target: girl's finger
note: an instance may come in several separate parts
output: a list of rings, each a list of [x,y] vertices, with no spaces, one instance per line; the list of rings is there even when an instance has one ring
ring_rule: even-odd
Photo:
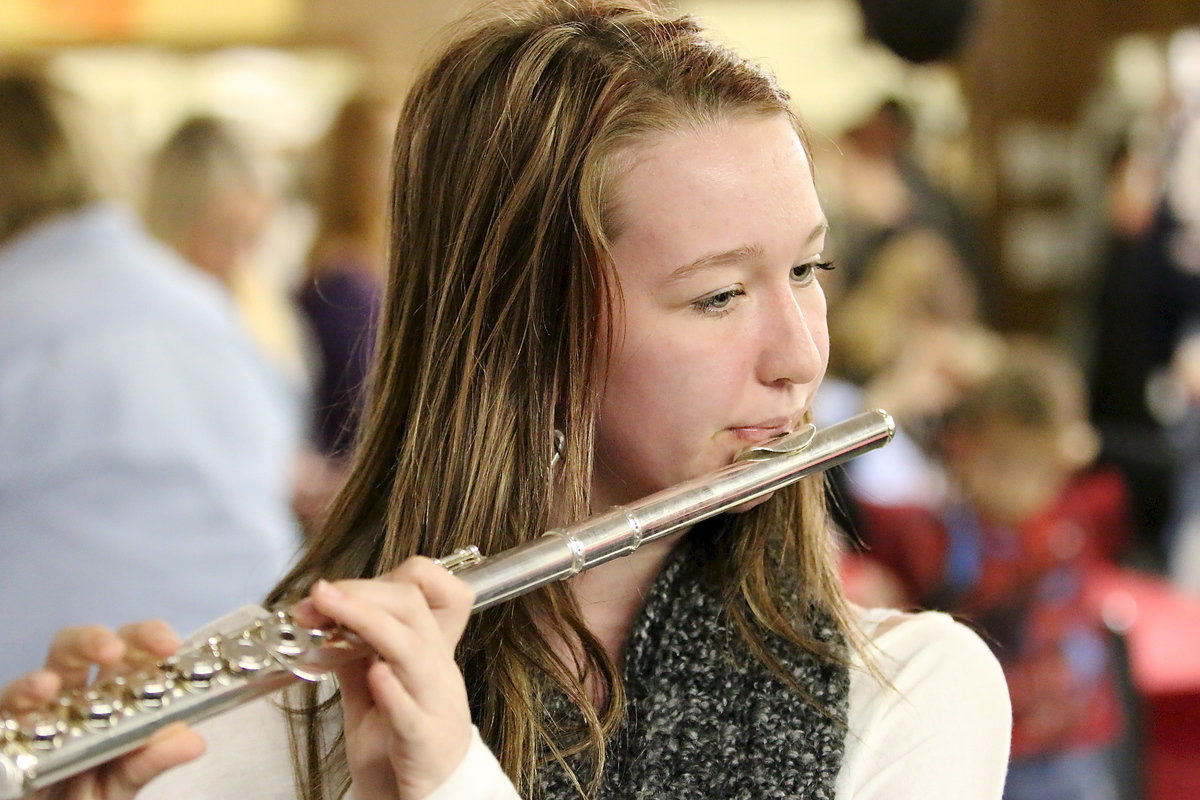
[[[407,560],[396,569],[382,577],[383,581],[412,582],[422,591],[431,610],[446,634],[450,634],[454,645],[460,637],[475,598],[475,591],[468,583],[454,576],[447,570],[432,560],[424,557],[415,557]]]
[[[340,624],[358,634],[396,673],[411,691],[419,693],[426,687],[435,686],[448,667],[453,667],[452,653],[445,648],[436,646],[442,642],[429,610],[425,609],[426,627],[432,630],[424,635],[377,603],[363,597],[364,592],[355,590],[341,591],[342,581],[337,586],[318,581],[310,595],[321,611],[332,617]],[[421,614],[417,611],[405,610],[404,615],[420,618]]]
[[[127,658],[143,657],[158,660],[172,655],[181,645],[181,640],[167,622],[160,620],[147,620],[123,626],[117,634],[125,643],[128,649]]]
[[[309,598],[305,598],[291,607],[290,612],[296,623],[309,628],[321,628],[329,625],[335,621],[318,611],[314,602]]]
[[[335,670],[342,702],[346,729],[356,729],[364,716],[370,711],[375,703],[367,683],[368,670],[374,662],[373,659],[364,659],[347,664]]]
[[[370,607],[411,629],[414,633],[432,643],[440,642],[442,638],[441,627],[420,587],[410,582],[391,582],[375,579],[371,580],[347,580],[334,583],[318,581],[310,595],[318,609],[324,612],[331,612],[330,599],[336,602],[339,597],[351,600],[365,608]]]
[[[398,781],[406,783],[415,796],[425,796],[431,788],[441,785],[465,756],[470,743],[471,720],[466,704],[465,689],[460,680],[453,690],[447,684],[437,696],[437,706],[429,707],[404,684],[387,664],[376,663],[369,670],[367,680],[378,707],[395,731],[398,746],[391,755]]]
[[[108,666],[117,664],[124,655],[126,648],[125,644],[115,633],[101,626],[84,626],[61,629],[55,636],[51,643],[44,667],[60,676],[63,688],[75,688],[86,684],[95,665]]]
[[[428,558],[414,557],[406,561],[398,568],[377,579],[337,581],[336,587],[346,593],[355,595],[379,605],[423,635],[430,635],[436,630],[449,649],[453,649],[465,628],[475,596],[473,588]]]
[[[62,683],[58,674],[45,670],[41,670],[23,676],[9,683],[0,694],[0,708],[10,713],[20,713],[40,708],[57,697],[61,690]]]
[[[333,584],[319,580],[313,587],[310,596],[318,610],[339,624],[355,632],[381,657],[388,661],[402,657],[421,639],[417,628],[422,626],[420,608],[410,608],[394,595],[404,593],[403,589],[391,588],[383,592],[367,586],[371,581],[343,581]],[[423,625],[435,627],[427,608],[424,613],[427,620]],[[408,596],[409,603],[420,597],[414,589]]]
[[[407,690],[404,684],[397,676],[389,664],[382,662],[374,662],[365,675],[365,681],[374,699],[396,730],[412,730],[417,719],[424,713],[415,699]]]
[[[175,653],[181,645],[181,641],[170,626],[162,620],[149,620],[126,625],[117,631],[117,635],[125,645],[125,651],[122,658],[118,663],[105,665],[98,670],[96,680],[105,680],[117,674],[124,674],[152,666],[155,663]]]
[[[105,800],[130,800],[150,781],[167,770],[201,757],[205,750],[205,743],[202,737],[182,723],[173,723],[156,732],[143,747],[111,764],[105,776],[108,791],[105,796]]]

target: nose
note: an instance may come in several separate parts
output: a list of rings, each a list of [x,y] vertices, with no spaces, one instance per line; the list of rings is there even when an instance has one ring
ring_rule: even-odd
[[[767,385],[782,386],[794,384],[805,385],[819,380],[824,374],[827,362],[828,342],[824,298],[818,287],[810,287],[797,291],[790,287],[771,296],[764,313],[761,330],[761,346],[758,363],[759,380]]]

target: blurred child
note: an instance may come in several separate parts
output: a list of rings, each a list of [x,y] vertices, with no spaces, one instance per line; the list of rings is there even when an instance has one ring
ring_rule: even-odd
[[[1120,734],[1122,724],[1109,635],[1088,599],[1085,579],[1089,564],[1114,558],[1128,537],[1127,501],[1124,485],[1114,472],[1092,467],[1098,440],[1086,421],[1086,401],[1082,377],[1071,362],[1047,345],[1027,340],[1010,340],[996,368],[964,392],[946,414],[933,439],[947,477],[949,492],[945,504],[931,509],[863,505],[864,535],[873,556],[895,573],[913,605],[957,613],[980,627],[1001,661],[1010,687],[1014,717],[1013,749],[1005,800],[1093,800],[1115,797],[1115,780],[1106,752]]]

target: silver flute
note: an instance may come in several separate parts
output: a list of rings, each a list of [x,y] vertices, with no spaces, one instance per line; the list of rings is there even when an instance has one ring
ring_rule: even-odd
[[[66,694],[48,707],[24,714],[0,715],[0,800],[13,800],[111,760],[146,743],[154,732],[175,721],[193,723],[302,680],[320,680],[338,665],[367,656],[370,652],[354,634],[340,629],[311,629],[296,624],[286,610],[271,611],[254,606],[213,626],[219,632],[184,647],[179,653],[141,672],[107,679]],[[736,507],[889,442],[894,432],[893,419],[877,409],[817,431],[810,425],[747,450],[730,466],[556,530],[494,556],[482,556],[474,546],[438,560],[475,589],[475,612],[635,551],[640,545]]]

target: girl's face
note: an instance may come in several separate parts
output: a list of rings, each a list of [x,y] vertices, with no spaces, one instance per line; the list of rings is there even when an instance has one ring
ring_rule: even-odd
[[[743,449],[797,427],[825,372],[828,356],[825,297],[817,279],[827,224],[817,199],[807,155],[788,120],[781,116],[741,118],[695,130],[664,135],[621,153],[617,161],[628,167],[613,189],[618,228],[612,242],[612,256],[623,299],[613,315],[614,336],[598,426],[593,499],[596,508],[626,502],[726,465]]]

